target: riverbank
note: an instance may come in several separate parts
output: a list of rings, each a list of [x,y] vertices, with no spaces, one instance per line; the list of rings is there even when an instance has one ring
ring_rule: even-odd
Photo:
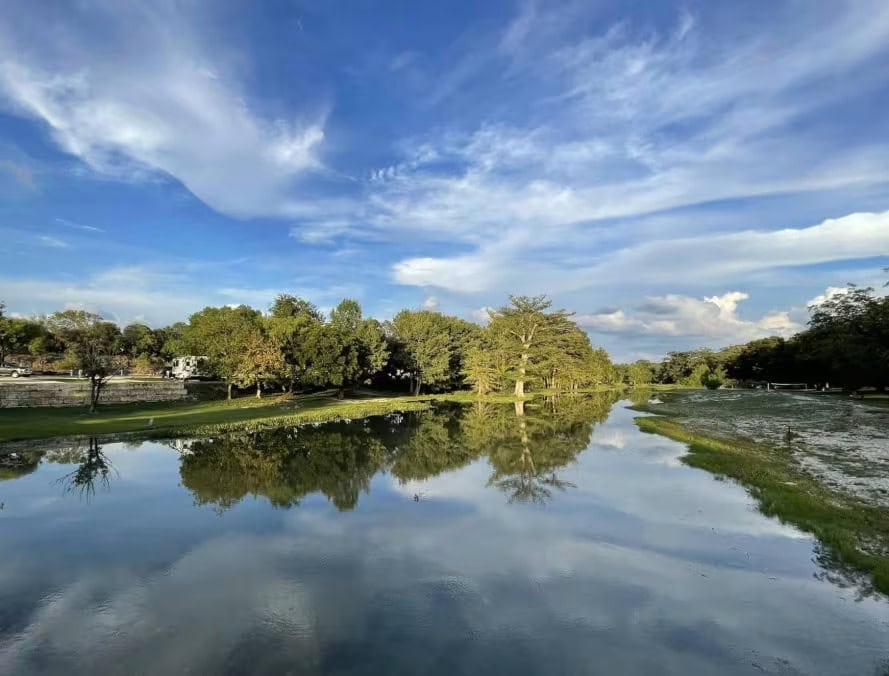
[[[173,434],[200,436],[245,429],[259,429],[298,424],[357,418],[409,410],[421,410],[430,406],[427,401],[408,396],[398,397],[381,397],[339,400],[325,392],[318,395],[296,396],[271,396],[260,399],[248,397],[228,401],[174,402],[101,406],[96,414],[89,414],[82,408],[25,408],[0,410],[0,443],[57,437],[98,436],[128,433],[142,433],[155,437]]]
[[[675,419],[661,416],[636,418],[636,423],[643,432],[658,434],[689,445],[688,453],[681,459],[688,465],[706,470],[720,477],[729,477],[744,485],[756,500],[762,513],[779,519],[815,536],[824,547],[816,554],[827,558],[835,568],[854,576],[864,574],[869,576],[875,589],[889,595],[889,508],[871,504],[846,492],[827,487],[802,468],[790,448],[755,443],[739,437],[723,437],[691,430]]]
[[[511,403],[516,400],[512,394],[496,393],[480,397],[470,390],[417,396],[385,394],[368,390],[356,390],[351,398],[340,400],[330,391],[307,395],[277,395],[257,399],[251,396],[231,400],[189,401],[101,405],[96,414],[89,414],[84,407],[52,407],[0,409],[0,444],[14,442],[57,437],[96,436],[123,434],[141,434],[154,437],[177,435],[203,436],[245,429],[263,429],[297,424],[357,418],[409,410],[422,410],[429,407],[432,401]],[[583,393],[603,393],[617,388],[603,388]],[[527,393],[527,401],[547,393]]]

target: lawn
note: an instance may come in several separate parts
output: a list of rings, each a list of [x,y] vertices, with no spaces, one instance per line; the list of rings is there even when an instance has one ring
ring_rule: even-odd
[[[252,429],[284,425],[362,417],[398,411],[424,409],[429,404],[412,397],[383,397],[339,400],[334,397],[322,394],[305,396],[277,396],[260,399],[246,397],[227,401],[175,402],[111,405],[100,406],[98,412],[91,415],[82,407],[0,409],[0,442],[65,436],[102,435],[129,432],[144,432],[158,437],[159,433],[206,434],[248,427]]]

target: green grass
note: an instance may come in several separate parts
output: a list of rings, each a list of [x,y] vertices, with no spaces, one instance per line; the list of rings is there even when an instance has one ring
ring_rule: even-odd
[[[358,400],[339,400],[322,394],[296,397],[275,396],[258,399],[247,397],[230,401],[174,402],[99,406],[98,413],[91,415],[81,407],[0,409],[0,442],[67,436],[94,436],[138,432],[159,436],[163,433],[201,435],[243,429],[255,429],[383,414],[394,411],[419,410],[429,407],[429,403],[412,397],[367,398]]]
[[[642,417],[635,420],[642,432],[658,434],[689,445],[689,453],[682,458],[686,464],[706,470],[720,476],[733,478],[745,486],[757,501],[761,512],[779,519],[815,536],[823,546],[819,557],[826,566],[845,572],[868,574],[876,590],[889,594],[889,509],[869,504],[857,497],[828,488],[800,467],[789,448],[772,448],[741,439],[720,438],[691,431],[676,420],[664,417]]]

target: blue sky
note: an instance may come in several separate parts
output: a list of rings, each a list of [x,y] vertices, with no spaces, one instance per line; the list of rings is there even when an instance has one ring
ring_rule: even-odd
[[[0,35],[0,294],[13,313],[30,314],[72,306],[92,309],[118,321],[144,320],[156,326],[182,318],[207,304],[247,303],[264,308],[278,291],[300,294],[327,308],[346,295],[360,300],[368,313],[385,319],[402,307],[433,307],[472,319],[513,293],[545,293],[574,311],[595,342],[624,360],[702,344],[718,346],[801,328],[809,301],[849,282],[881,285],[889,258],[889,8],[885,0],[769,2],[338,2],[58,1],[5,0]]]

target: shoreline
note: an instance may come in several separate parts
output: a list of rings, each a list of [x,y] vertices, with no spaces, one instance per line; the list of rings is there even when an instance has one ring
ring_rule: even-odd
[[[680,458],[683,463],[709,472],[717,479],[731,478],[746,489],[764,515],[774,517],[812,535],[824,548],[815,555],[823,556],[837,569],[855,578],[866,576],[875,592],[889,595],[889,509],[869,504],[863,499],[828,487],[802,468],[790,450],[766,446],[738,436],[719,436],[691,430],[676,418],[651,411],[643,406],[633,408],[653,415],[634,419],[641,432],[659,435],[687,445],[687,452]]]

